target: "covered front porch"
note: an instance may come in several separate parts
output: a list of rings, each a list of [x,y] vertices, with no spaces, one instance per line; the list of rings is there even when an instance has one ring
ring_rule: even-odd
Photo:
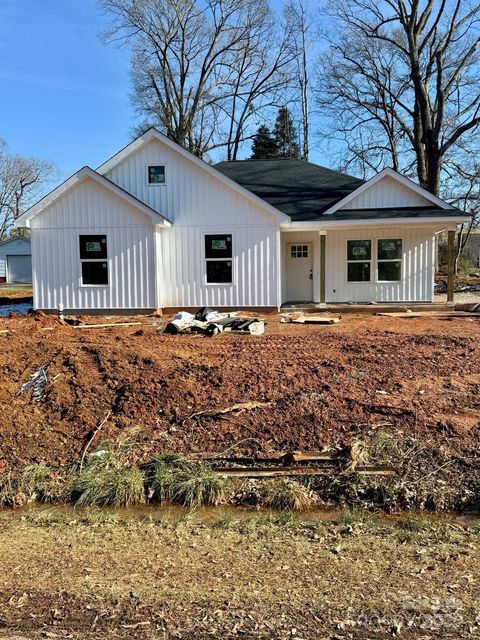
[[[384,304],[390,306],[409,304],[432,306],[434,298],[434,272],[437,234],[446,229],[433,224],[390,224],[351,226],[342,226],[335,228],[324,228],[306,224],[302,229],[297,225],[283,228],[280,235],[281,275],[281,296],[282,308],[309,310],[346,305],[356,307]],[[448,304],[453,304],[454,267],[453,263],[455,230],[451,227],[448,234],[449,248]]]

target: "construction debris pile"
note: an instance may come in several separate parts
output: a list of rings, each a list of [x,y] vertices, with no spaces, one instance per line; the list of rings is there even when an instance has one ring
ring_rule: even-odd
[[[357,457],[351,447],[339,448],[335,450],[309,451],[291,451],[265,456],[247,456],[216,454],[197,454],[197,458],[212,465],[216,472],[226,477],[262,479],[267,478],[313,476],[338,474],[344,472],[354,472],[359,475],[394,476],[396,471],[393,467],[382,465],[363,464],[361,459]]]
[[[461,282],[455,286],[454,291],[456,293],[469,293],[480,292],[480,283],[474,283],[470,284],[465,282]],[[442,294],[447,293],[448,287],[447,282],[443,280],[434,282],[434,290],[435,294]]]
[[[162,333],[172,334],[185,333],[199,333],[210,337],[225,332],[247,332],[251,335],[262,335],[265,330],[265,325],[264,320],[240,317],[238,312],[222,313],[211,309],[207,307],[203,307],[194,314],[184,311],[178,312],[172,321],[167,324]]]

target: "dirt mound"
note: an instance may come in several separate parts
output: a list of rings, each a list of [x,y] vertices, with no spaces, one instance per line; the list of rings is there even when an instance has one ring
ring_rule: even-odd
[[[130,429],[137,429],[141,455],[145,460],[163,451],[221,451],[241,443],[237,450],[270,452],[291,449],[316,449],[374,434],[380,429],[390,428],[414,435],[427,434],[451,450],[465,456],[477,449],[480,432],[480,322],[461,319],[446,321],[425,318],[408,320],[350,315],[337,325],[325,327],[281,325],[276,315],[269,318],[266,335],[259,337],[224,335],[213,338],[160,335],[157,324],[109,329],[80,330],[60,325],[55,318],[43,315],[3,320],[0,328],[11,331],[0,335],[0,469],[42,460],[61,464],[77,460],[96,427],[111,413],[102,429],[101,438],[118,438]],[[39,403],[32,400],[30,389],[20,394],[21,387],[40,366],[45,366],[50,380]],[[252,400],[261,406],[221,413],[224,409]]]

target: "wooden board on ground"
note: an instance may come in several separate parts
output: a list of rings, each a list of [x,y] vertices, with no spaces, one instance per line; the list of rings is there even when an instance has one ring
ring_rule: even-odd
[[[140,322],[128,322],[124,323],[114,323],[102,324],[74,325],[73,328],[76,329],[85,329],[104,328],[121,327],[136,326],[140,325],[149,326],[144,323]]]
[[[325,324],[329,325],[334,324],[340,322],[340,319],[335,317],[320,316],[312,315],[305,315],[291,321],[294,323],[307,324]]]
[[[288,477],[314,475],[330,475],[336,471],[334,468],[296,467],[268,467],[248,468],[222,467],[214,470],[221,475],[229,477],[262,478]],[[369,475],[392,476],[396,474],[395,470],[390,468],[377,466],[359,466],[351,471],[360,475]]]
[[[297,314],[288,314],[282,315],[282,322],[290,323],[305,324],[324,324],[329,325],[334,324],[340,322],[340,318],[327,316],[318,314],[305,314],[301,313]]]
[[[292,463],[303,462],[327,462],[338,461],[338,458],[332,457],[332,452],[318,451],[294,451],[286,455],[287,460]]]
[[[475,317],[480,318],[480,311],[412,311],[410,312],[385,312],[377,313],[376,315],[385,317],[408,318],[415,318],[424,317],[444,319],[460,317],[468,317],[472,318]]]

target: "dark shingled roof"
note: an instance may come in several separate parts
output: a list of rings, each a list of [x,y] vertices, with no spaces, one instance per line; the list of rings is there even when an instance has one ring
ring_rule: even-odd
[[[294,221],[309,221],[318,220],[321,213],[362,185],[364,181],[354,177],[301,160],[289,159],[274,159],[270,160],[246,160],[220,163],[215,165],[216,169],[239,184],[289,216]]]
[[[302,160],[290,159],[272,159],[270,160],[245,160],[219,163],[215,165],[216,169],[242,186],[289,216],[291,220],[305,222],[322,220],[352,220],[398,218],[406,218],[463,215],[458,209],[443,209],[433,206],[383,209],[343,210],[322,217],[323,212],[365,183],[363,180]]]

